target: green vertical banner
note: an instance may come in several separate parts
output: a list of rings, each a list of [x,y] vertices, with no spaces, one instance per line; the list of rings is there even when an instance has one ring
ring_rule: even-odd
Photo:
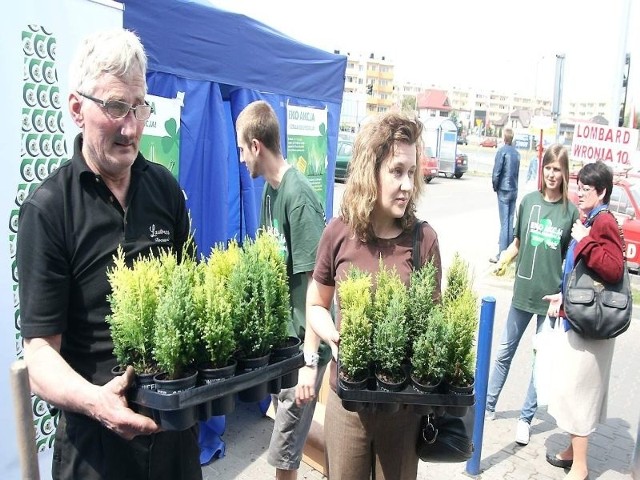
[[[322,205],[326,210],[326,197],[327,187],[326,182],[327,160],[327,110],[292,105],[288,103],[287,108],[287,154],[288,162],[304,174],[308,179],[313,189],[318,195]]]
[[[171,99],[151,95],[147,95],[147,100],[153,107],[153,112],[145,124],[145,128],[140,143],[140,151],[146,159],[163,165],[172,172],[175,178],[179,179],[179,154],[180,138],[179,131],[182,100],[181,96]]]

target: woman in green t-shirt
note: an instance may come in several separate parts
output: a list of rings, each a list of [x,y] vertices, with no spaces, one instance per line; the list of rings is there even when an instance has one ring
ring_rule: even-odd
[[[542,163],[543,184],[540,190],[529,193],[523,198],[518,209],[513,241],[500,257],[495,273],[501,276],[512,259],[516,258],[516,269],[512,301],[503,334],[498,348],[489,379],[486,408],[488,418],[494,418],[496,405],[520,340],[532,317],[536,316],[536,332],[541,330],[547,313],[548,303],[542,298],[550,292],[559,292],[562,278],[562,265],[571,237],[571,227],[579,215],[578,210],[568,199],[569,162],[567,149],[556,143],[545,151]],[[537,408],[537,397],[532,375],[524,404],[518,421],[515,441],[522,445],[528,444],[530,436],[530,425]]]

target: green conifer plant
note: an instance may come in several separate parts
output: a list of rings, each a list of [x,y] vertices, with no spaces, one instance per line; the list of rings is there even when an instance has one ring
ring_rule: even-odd
[[[450,384],[456,386],[467,386],[473,383],[475,368],[475,342],[478,325],[478,300],[472,288],[473,281],[468,263],[456,252],[451,265],[447,273],[447,282],[443,297],[443,309],[447,328],[445,333],[446,343],[448,350],[445,377]]]
[[[112,312],[105,318],[109,325],[114,347],[114,354],[121,367],[132,366],[137,374],[149,374],[157,371],[157,365],[153,353],[153,341],[156,324],[156,313],[162,280],[159,257],[141,257],[133,261],[131,266],[127,265],[123,249],[119,247],[114,258],[114,266],[108,270],[107,274],[111,287],[111,292],[108,297]]]
[[[436,300],[434,300],[434,293],[436,289],[437,277],[437,270],[433,262],[431,261],[426,263],[419,269],[412,272],[410,279],[407,307],[408,343],[409,347],[413,345],[420,335],[426,331],[429,316],[436,305]],[[409,349],[409,357],[411,354],[411,348]]]
[[[405,375],[402,366],[406,354],[407,332],[406,316],[407,312],[407,288],[400,278],[395,269],[388,269],[380,259],[376,280],[377,284],[373,299],[373,360],[376,364],[377,372],[385,380],[392,382],[400,382]]]
[[[231,241],[226,248],[220,244],[214,246],[208,258],[197,266],[197,284],[196,288],[197,320],[198,337],[200,344],[198,351],[198,359],[200,363],[209,363],[211,368],[221,368],[228,365],[236,349],[236,343],[232,318],[231,295],[229,289],[229,279],[233,270],[241,258],[241,250],[236,241]]]
[[[266,355],[276,343],[287,336],[290,303],[285,264],[276,238],[270,233],[260,230],[255,240],[246,239],[239,260],[231,273],[229,283],[231,310],[237,347],[237,357],[242,358],[256,358]]]
[[[164,254],[160,257],[163,261],[163,276],[168,282],[162,292],[158,303],[156,328],[154,334],[154,354],[160,370],[167,373],[167,379],[173,379],[180,378],[188,367],[192,366],[195,361],[198,335],[197,320],[198,311],[196,297],[197,271],[197,265],[194,259],[184,254],[181,263],[177,263],[175,255]]]
[[[372,282],[371,275],[351,266],[343,280],[339,282],[337,290],[340,303],[341,316],[339,358],[341,369],[341,374],[346,376],[348,380],[357,381],[366,378],[372,357],[372,334],[373,330],[371,318],[372,300]]]
[[[446,370],[449,350],[447,347],[447,321],[441,306],[435,306],[431,311],[427,320],[423,331],[416,339],[413,345],[413,352],[411,360],[412,370],[411,375],[419,384],[426,385],[437,385],[444,378]]]

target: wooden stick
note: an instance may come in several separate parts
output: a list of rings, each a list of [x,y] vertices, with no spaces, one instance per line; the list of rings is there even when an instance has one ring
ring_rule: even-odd
[[[13,362],[10,368],[10,373],[14,407],[16,422],[17,444],[18,446],[23,480],[40,480],[39,471],[32,410],[31,405],[31,395],[27,367],[23,359]]]

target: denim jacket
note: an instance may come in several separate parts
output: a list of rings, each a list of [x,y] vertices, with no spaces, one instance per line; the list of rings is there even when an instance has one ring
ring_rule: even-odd
[[[495,158],[495,162],[492,175],[492,180],[493,190],[497,192],[498,190],[517,191],[518,185],[518,180],[520,164],[520,155],[516,148],[511,145],[504,144],[497,152]]]

